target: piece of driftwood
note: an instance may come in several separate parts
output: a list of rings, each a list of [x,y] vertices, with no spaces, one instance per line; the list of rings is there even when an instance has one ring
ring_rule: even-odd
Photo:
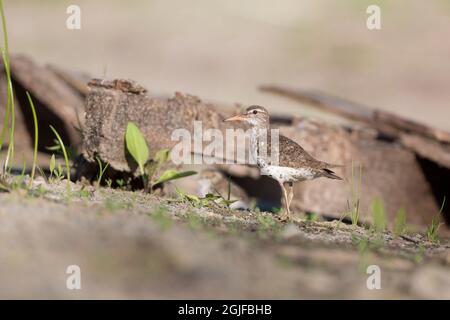
[[[81,138],[79,133],[76,128],[82,126],[83,104],[83,98],[62,81],[56,74],[47,68],[34,63],[31,59],[23,55],[12,55],[10,61],[12,77],[19,90],[22,89],[31,93],[34,99],[38,105],[39,113],[43,115],[45,111],[52,114],[39,118],[42,120],[48,120],[55,128],[60,130],[60,134],[65,140],[67,144],[76,146],[80,144]],[[49,130],[45,122],[43,128]],[[25,104],[25,99],[21,104]],[[19,95],[18,100],[22,99]],[[48,110],[40,110],[44,108]]]
[[[188,130],[193,130],[193,124],[195,120],[202,121],[203,129],[222,127],[220,116],[213,110],[211,105],[202,103],[197,97],[176,93],[174,97],[168,100],[155,99],[146,95],[146,90],[141,86],[131,81],[123,80],[106,81],[94,80],[89,83],[90,91],[86,100],[86,123],[84,133],[83,153],[86,160],[94,163],[96,157],[110,164],[113,169],[120,171],[132,171],[136,169],[134,162],[126,156],[124,139],[127,122],[134,122],[140,129],[148,142],[151,156],[161,149],[173,147],[177,142],[171,139],[172,132],[176,129],[184,128]]]
[[[418,135],[412,134],[401,133],[399,138],[402,144],[406,147],[414,151],[418,155],[423,158],[426,158],[450,169],[450,145],[443,145],[436,141],[428,138],[423,137]]]
[[[24,160],[25,161],[30,164],[32,160],[32,141],[25,117],[23,112],[21,112],[20,107],[15,109],[15,123],[14,140],[15,160],[12,165],[17,164],[17,166],[21,166]],[[6,79],[3,75],[0,79],[0,125],[2,130],[6,114],[7,94],[7,83]],[[5,153],[9,145],[9,131],[6,131],[5,134],[2,152]],[[16,95],[15,98],[15,105],[19,106],[19,102]],[[3,64],[1,70],[1,75],[4,74]],[[1,160],[5,159],[3,156]]]
[[[84,97],[48,68],[37,64],[27,56],[21,55],[11,55],[10,60],[11,74],[13,85],[15,101],[15,161],[13,165],[21,168],[24,161],[28,166],[32,164],[33,154],[34,124],[31,110],[26,93],[30,94],[35,106],[39,125],[38,164],[42,167],[47,164],[51,152],[46,148],[54,145],[54,135],[48,126],[52,125],[58,131],[66,145],[75,149],[80,146],[81,136],[76,128],[82,125],[84,109]],[[3,64],[1,64],[0,71],[2,76],[0,82],[0,121],[3,122],[5,116],[7,97],[6,78]]]

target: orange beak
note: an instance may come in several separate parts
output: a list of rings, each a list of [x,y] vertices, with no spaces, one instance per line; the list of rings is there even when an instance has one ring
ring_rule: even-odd
[[[242,114],[238,114],[238,115],[233,116],[222,121],[225,121],[223,122],[239,121],[245,121],[246,119],[246,115]]]

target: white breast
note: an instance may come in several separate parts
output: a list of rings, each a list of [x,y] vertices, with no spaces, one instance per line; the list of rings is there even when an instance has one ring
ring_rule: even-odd
[[[304,168],[298,169],[291,168],[287,167],[277,166],[272,166],[269,165],[260,167],[261,173],[263,175],[267,175],[275,179],[281,183],[290,182],[300,181],[314,179],[315,177],[314,173],[312,170]]]

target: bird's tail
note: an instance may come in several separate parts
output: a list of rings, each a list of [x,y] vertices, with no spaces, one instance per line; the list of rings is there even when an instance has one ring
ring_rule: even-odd
[[[322,168],[322,172],[323,176],[331,179],[343,180],[342,178],[338,176],[331,170],[327,168],[323,169]]]

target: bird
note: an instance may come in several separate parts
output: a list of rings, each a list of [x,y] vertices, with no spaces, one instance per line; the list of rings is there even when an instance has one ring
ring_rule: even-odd
[[[251,126],[250,137],[250,152],[261,174],[269,176],[277,181],[280,185],[283,191],[285,206],[286,209],[284,214],[279,217],[283,220],[291,220],[291,216],[290,205],[293,198],[293,185],[295,182],[315,179],[322,177],[332,179],[343,180],[331,169],[342,166],[328,163],[316,159],[307,152],[298,144],[292,140],[278,133],[278,146],[273,151],[277,152],[277,156],[272,157],[272,130],[270,130],[270,116],[268,111],[264,107],[257,105],[250,106],[242,113],[223,120],[225,122],[237,121],[246,123]],[[286,191],[286,185],[288,186],[289,192]],[[277,159],[276,163],[273,159]]]

